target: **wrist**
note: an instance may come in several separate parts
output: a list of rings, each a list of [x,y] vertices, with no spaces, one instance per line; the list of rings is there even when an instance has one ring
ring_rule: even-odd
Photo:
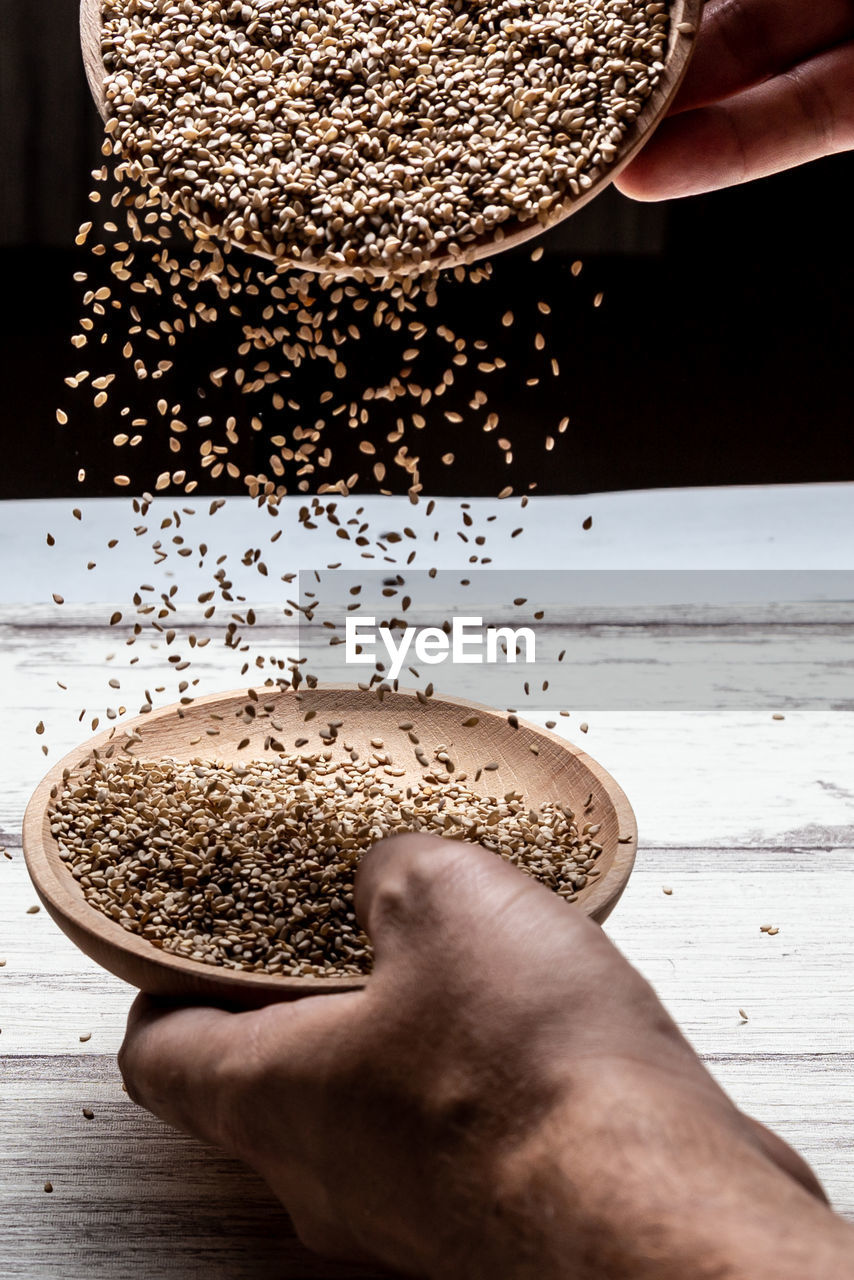
[[[459,1254],[460,1264],[441,1273],[471,1280],[500,1276],[502,1280],[683,1280],[809,1280],[854,1280],[854,1231],[766,1155],[746,1120],[716,1090],[708,1096],[662,1081],[622,1081],[613,1092],[608,1087],[615,1082],[596,1068],[596,1100],[558,1105],[519,1145],[500,1160],[494,1175],[491,1207],[474,1239],[467,1235]]]

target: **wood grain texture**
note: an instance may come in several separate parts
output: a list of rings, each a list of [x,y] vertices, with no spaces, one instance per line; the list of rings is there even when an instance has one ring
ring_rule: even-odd
[[[578,196],[567,196],[554,205],[546,218],[522,223],[510,219],[494,231],[471,242],[458,255],[444,254],[419,263],[413,271],[399,270],[396,275],[419,274],[428,268],[448,269],[462,263],[469,264],[522,245],[562,222],[585,206],[612,183],[650,138],[665,115],[676,94],[688,68],[703,10],[704,0],[671,0],[669,33],[664,67],[659,80],[636,119],[628,128],[620,141],[617,158],[604,170],[590,174],[591,186]],[[101,56],[101,28],[102,0],[81,0],[80,15],[81,48],[87,79],[97,108],[105,121],[110,117],[109,104],[105,92],[106,71]],[[291,264],[305,270],[323,273],[330,271],[338,277],[376,277],[387,273],[380,269],[345,268],[337,264],[309,263],[277,254],[275,261],[281,266]],[[258,257],[272,260],[274,256],[223,236],[229,248],[250,252]]]
[[[0,893],[0,929],[7,940],[10,927],[18,941],[0,975],[3,1039],[13,1051],[3,1064],[3,1106],[0,1110],[0,1188],[9,1211],[0,1230],[0,1255],[13,1259],[11,1276],[53,1275],[58,1269],[75,1280],[91,1275],[120,1280],[129,1274],[129,1258],[142,1277],[213,1275],[223,1280],[349,1275],[313,1261],[294,1243],[289,1225],[257,1179],[228,1159],[167,1129],[132,1106],[121,1091],[114,1059],[132,992],[98,969],[57,932],[48,917],[24,914],[31,896],[19,856],[1,869],[4,892],[11,873],[21,883],[10,898]],[[637,871],[608,930],[630,959],[641,964],[714,1073],[736,1102],[781,1133],[814,1164],[835,1205],[854,1221],[854,961],[848,922],[854,897],[854,849],[813,854],[810,864],[790,850],[642,850]],[[782,927],[774,939],[757,932],[766,915]],[[40,1190],[46,1177],[54,1183],[53,1199]],[[792,879],[799,880],[799,901],[793,902]],[[92,1031],[92,1040],[80,1045],[79,1032]],[[96,1113],[92,1122],[82,1118],[84,1105]],[[751,1020],[742,1025],[737,1008],[744,1007]]]
[[[132,1276],[144,1280],[206,1276],[213,1280],[243,1280],[286,1277],[296,1280],[336,1280],[340,1277],[373,1277],[373,1269],[335,1265],[310,1254],[299,1242],[288,1218],[261,1180],[237,1162],[170,1129],[134,1106],[123,1092],[113,1056],[93,1055],[16,1060],[4,1074],[4,1094],[14,1096],[17,1123],[0,1120],[0,1183],[5,1218],[0,1240],[0,1269],[5,1280],[34,1280],[61,1275],[69,1280]],[[83,1107],[95,1112],[92,1121],[82,1116]],[[46,1179],[54,1186],[51,1195],[42,1191]]]
[[[106,74],[101,54],[101,0],[80,0],[79,18],[81,51],[87,82],[94,101],[99,113],[105,121],[108,117],[107,104],[104,89]]]
[[[607,711],[573,704],[567,719],[541,697],[523,714],[538,725],[555,718],[559,733],[583,743],[621,784],[632,801],[645,842],[655,845],[788,845],[806,847],[854,844],[854,798],[850,755],[839,744],[851,740],[854,713],[838,711],[820,694],[824,678],[819,672],[811,682],[811,708],[786,708],[784,722],[773,721],[770,708],[752,705],[757,690],[744,684],[741,648],[762,647],[768,691],[775,689],[777,664],[784,670],[792,658],[788,632],[744,625],[726,641],[728,688],[743,700],[742,708],[689,715],[664,707],[646,712]],[[163,671],[163,656],[146,648],[127,650],[105,626],[111,604],[72,611],[43,605],[0,609],[0,685],[4,690],[4,726],[8,741],[15,743],[15,759],[0,792],[0,830],[11,836],[45,767],[42,744],[56,760],[79,743],[95,714],[107,725],[104,707],[117,707],[119,698],[134,712]],[[241,658],[214,641],[192,660],[202,694],[237,685]],[[620,629],[594,627],[574,641],[590,671],[608,671],[621,657]],[[631,652],[638,664],[664,656],[668,640],[652,619],[633,630]],[[828,680],[837,678],[837,664],[850,662],[850,645],[844,628],[828,650]],[[288,636],[261,627],[259,647],[284,649]],[[827,637],[822,621],[811,630],[804,618],[796,630],[800,647],[810,633],[823,645]],[[714,631],[695,628],[696,642],[713,652],[720,641]],[[113,674],[121,677],[121,692],[112,691],[106,683]],[[127,667],[127,654],[139,651],[139,665]],[[39,719],[47,726],[43,738],[33,732]],[[81,729],[77,712],[88,709]],[[585,721],[590,727],[586,736],[578,728]],[[169,701],[174,688],[159,696]],[[56,687],[59,675],[68,689]]]
[[[854,484],[815,484],[602,493],[576,496],[533,497],[526,508],[522,534],[512,537],[520,513],[516,502],[474,497],[470,509],[476,524],[490,523],[490,548],[496,564],[507,570],[524,571],[535,565],[541,570],[629,571],[791,570],[850,570],[854,560]],[[0,549],[5,565],[0,580],[0,604],[27,604],[27,614],[61,587],[67,604],[121,601],[131,581],[150,581],[157,524],[175,507],[170,496],[156,495],[150,511],[150,536],[136,536],[139,520],[128,498],[9,501],[0,504]],[[354,518],[358,509],[371,528],[397,529],[410,524],[420,542],[432,539],[428,563],[442,570],[468,568],[469,550],[455,534],[461,516],[458,499],[437,497],[434,518],[426,518],[426,502],[414,508],[407,498],[353,495],[336,501],[341,522]],[[276,545],[275,571],[266,582],[255,572],[251,597],[259,603],[280,604],[281,590],[273,574],[338,561],[346,569],[365,567],[358,546],[339,538],[330,523],[309,531],[298,519],[301,498],[285,498],[280,505],[280,524],[288,533]],[[274,527],[267,514],[249,498],[233,497],[212,516],[204,503],[192,503],[192,532],[198,543],[264,547]],[[192,560],[181,559],[181,579],[186,592],[199,592],[209,586],[209,576]],[[47,529],[56,537],[53,549],[44,544]],[[104,546],[113,537],[120,540],[114,553]],[[88,561],[97,562],[93,572],[80,572]],[[581,524],[589,514],[594,526],[585,531]],[[81,520],[73,518],[72,506],[80,507]],[[395,563],[404,566],[406,550]]]
[[[173,1131],[133,1106],[122,1092],[112,1056],[18,1059],[4,1074],[6,1093],[15,1097],[14,1114],[1,1120],[0,1175],[5,1210],[2,1234],[3,1280],[41,1280],[61,1274],[67,1280],[110,1280],[206,1277],[210,1280],[328,1280],[372,1276],[372,1270],[339,1266],[318,1260],[301,1247],[286,1216],[257,1177],[227,1157]],[[854,1179],[854,1153],[847,1138],[854,1126],[854,1107],[850,1085],[854,1057],[746,1058],[741,1054],[722,1054],[708,1063],[733,1096],[795,1144],[823,1175],[826,1188],[835,1204]],[[761,1106],[756,1107],[756,1077],[762,1077]],[[53,1182],[53,1195],[43,1194],[44,1180]],[[90,1122],[81,1115],[84,1106],[96,1113]]]
[[[854,1054],[854,939],[848,926],[854,899],[854,846],[844,849],[803,851],[738,848],[642,848],[627,890],[606,931],[653,984],[698,1051],[707,1056],[742,1053],[767,1057]],[[45,912],[29,916],[26,911],[36,900],[18,849],[11,863],[0,862],[0,957],[8,962],[0,973],[2,1049],[5,1056],[117,1052],[133,990],[100,968],[62,935]],[[781,929],[773,938],[759,931],[767,922]],[[742,1027],[737,1009],[747,1010],[750,1022]],[[89,1033],[92,1038],[81,1044],[78,1036]]]

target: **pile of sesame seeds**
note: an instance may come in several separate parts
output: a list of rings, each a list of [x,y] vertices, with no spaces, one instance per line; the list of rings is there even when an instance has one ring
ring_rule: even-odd
[[[51,809],[51,830],[61,854],[91,905],[162,950],[197,961],[239,970],[298,976],[360,975],[370,970],[371,947],[353,911],[353,880],[361,854],[378,839],[404,832],[421,832],[482,846],[507,859],[572,903],[598,870],[597,824],[577,819],[571,808],[547,801],[534,810],[517,790],[498,798],[474,790],[461,775],[401,782],[404,771],[381,749],[365,760],[336,757],[331,750],[228,765],[204,760],[147,762],[128,756],[94,760],[66,780]]]
[[[582,195],[614,161],[622,139],[662,75],[669,21],[667,3],[637,0],[487,0],[474,6],[449,0],[324,0],[311,6],[280,0],[105,0],[102,35],[109,127],[134,176],[160,191],[203,234],[313,269],[395,271],[457,256],[484,236],[502,237],[502,225],[549,224],[562,202]]]

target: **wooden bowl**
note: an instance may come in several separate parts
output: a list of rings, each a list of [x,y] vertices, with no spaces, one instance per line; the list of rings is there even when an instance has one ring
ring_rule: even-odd
[[[669,36],[663,74],[638,116],[623,136],[615,160],[594,179],[589,189],[577,196],[568,195],[551,209],[545,222],[537,220],[522,222],[509,219],[491,232],[466,244],[459,255],[446,254],[422,261],[412,268],[395,268],[396,275],[419,274],[429,268],[446,269],[463,264],[469,264],[523,244],[571,216],[606,188],[646,143],[667,112],[687,70],[703,10],[704,0],[671,0]],[[106,73],[101,54],[101,0],[80,0],[81,47],[88,84],[99,112],[106,121],[109,117],[104,88]],[[345,267],[338,264],[308,263],[296,258],[276,257],[240,242],[221,237],[224,243],[285,267],[355,278],[379,277],[390,272],[382,267]]]
[[[495,710],[449,699],[420,702],[412,692],[387,693],[382,699],[351,686],[326,686],[300,693],[258,688],[258,712],[251,730],[241,714],[247,702],[246,690],[203,697],[187,707],[170,707],[128,721],[85,742],[53,767],[31,797],[24,820],[23,845],[28,870],[42,902],[60,929],[93,960],[129,983],[152,994],[248,1007],[310,994],[339,992],[363,987],[368,977],[291,977],[240,971],[194,961],[159,949],[91,906],[62,858],[50,828],[51,790],[60,787],[65,769],[73,776],[90,762],[92,750],[124,749],[129,734],[136,738],[126,749],[138,759],[216,760],[227,763],[261,757],[270,717],[276,720],[276,736],[289,751],[296,737],[310,737],[307,754],[322,747],[344,754],[343,738],[364,756],[371,754],[370,739],[380,737],[397,766],[408,771],[399,784],[422,780],[404,724],[412,721],[427,757],[442,743],[452,752],[457,771],[467,771],[469,785],[484,794],[502,795],[514,788],[533,806],[551,800],[567,803],[579,814],[592,792],[592,819],[602,825],[596,839],[604,848],[597,861],[601,874],[580,891],[577,906],[598,922],[604,921],[622,894],[634,864],[637,830],[634,814],[622,790],[604,769],[577,747],[554,734],[521,721],[515,729]],[[332,745],[318,737],[330,719],[345,722],[341,737]],[[478,766],[494,761],[500,766],[472,783]],[[477,725],[463,728],[463,720],[477,714]],[[311,708],[317,714],[307,725],[303,716]],[[249,735],[250,745],[239,752],[238,743]]]

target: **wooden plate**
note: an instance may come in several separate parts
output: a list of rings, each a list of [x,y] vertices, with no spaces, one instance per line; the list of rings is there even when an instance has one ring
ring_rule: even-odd
[[[458,256],[446,254],[419,263],[411,272],[417,274],[428,268],[447,269],[462,264],[469,264],[523,244],[571,216],[606,188],[646,143],[667,112],[687,70],[702,15],[704,0],[671,0],[669,36],[663,71],[657,84],[621,140],[616,159],[594,179],[590,187],[578,196],[569,195],[552,209],[545,224],[535,219],[524,223],[507,219],[497,230],[466,244]],[[109,118],[104,88],[106,73],[101,54],[101,0],[80,0],[81,49],[88,83],[97,108],[105,120]],[[346,268],[337,264],[307,263],[295,258],[275,257],[236,241],[228,240],[230,246],[299,270],[333,274],[339,277],[365,277],[366,268]],[[381,266],[370,268],[370,276],[378,277],[386,273]],[[408,274],[405,268],[396,270],[398,275]]]
[[[515,729],[495,710],[449,699],[420,702],[412,692],[387,693],[383,699],[350,686],[328,686],[300,693],[259,688],[255,726],[249,730],[241,713],[247,702],[246,690],[202,697],[188,707],[169,707],[126,722],[87,741],[53,767],[31,797],[24,820],[23,845],[28,870],[45,908],[70,939],[97,963],[133,985],[154,994],[249,1007],[310,994],[339,992],[363,987],[368,978],[288,977],[226,969],[164,952],[89,905],[62,858],[50,828],[51,789],[61,787],[64,769],[72,776],[90,761],[92,748],[122,750],[129,735],[141,736],[126,749],[138,759],[216,760],[226,763],[262,757],[265,737],[271,734],[270,715],[277,721],[276,738],[291,752],[296,736],[311,738],[305,754],[324,747],[344,754],[343,739],[365,756],[371,754],[370,739],[380,737],[397,767],[408,771],[399,784],[420,780],[423,772],[401,723],[412,722],[426,754],[445,743],[458,770],[468,772],[468,784],[484,794],[502,795],[514,788],[533,806],[549,800],[567,803],[580,814],[591,791],[593,798],[592,818],[601,825],[596,839],[604,847],[598,861],[601,876],[588,882],[574,905],[601,923],[622,895],[634,863],[637,832],[634,814],[623,791],[604,769],[577,747],[554,734],[521,721]],[[330,746],[318,736],[331,719],[345,722],[340,738]],[[500,766],[472,783],[478,766],[494,761]],[[477,714],[477,726],[462,728],[462,721]],[[238,743],[249,735],[250,745],[238,752]],[[317,714],[306,724],[304,717],[309,708]]]

